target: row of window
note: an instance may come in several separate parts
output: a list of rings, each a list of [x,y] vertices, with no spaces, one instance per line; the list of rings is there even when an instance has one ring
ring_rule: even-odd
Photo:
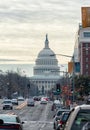
[[[54,70],[46,69],[40,70],[42,69],[34,69],[34,74],[38,74],[47,73],[59,74],[59,70],[55,70],[54,72]]]
[[[56,81],[32,81],[32,83],[41,83],[39,84],[43,83],[48,84],[46,83],[50,84],[53,83],[51,84],[56,84]]]
[[[57,61],[55,59],[54,61],[50,60],[38,60],[40,61],[36,61],[36,65],[57,65]]]

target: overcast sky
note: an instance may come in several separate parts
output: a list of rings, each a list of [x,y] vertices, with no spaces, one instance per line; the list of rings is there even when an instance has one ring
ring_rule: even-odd
[[[0,0],[0,63],[19,63],[19,61],[23,61],[20,63],[25,63],[30,62],[30,63],[34,62],[39,52],[43,49],[44,45],[45,38],[46,32],[48,35],[49,42],[49,46],[56,54],[58,53],[70,55],[74,54],[73,53],[73,52],[75,41],[76,31],[77,33],[79,23],[81,23],[81,7],[84,6],[89,6],[90,4],[90,0]],[[60,57],[62,56],[58,57],[59,63],[67,63],[68,59],[65,57]]]

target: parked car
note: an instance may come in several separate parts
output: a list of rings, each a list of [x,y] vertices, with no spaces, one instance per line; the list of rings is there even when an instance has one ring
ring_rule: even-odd
[[[16,115],[6,114],[0,114],[0,130],[23,130],[23,123],[25,122],[21,122],[20,118]]]
[[[16,99],[12,99],[12,104],[14,105],[18,105],[18,100]]]
[[[88,122],[90,121],[90,105],[84,105],[86,104],[78,106],[74,108],[73,108],[67,121],[65,126],[64,130],[82,130],[84,125]]]
[[[27,106],[34,106],[35,104],[35,102],[33,98],[29,98],[28,100],[27,98]]]
[[[13,109],[13,105],[11,100],[9,99],[5,99],[2,104],[3,110],[8,109]]]
[[[71,110],[67,109],[59,109],[54,116],[53,127],[55,130],[58,128],[58,119],[59,121],[63,112],[69,112]]]
[[[63,112],[60,118],[60,120],[58,120],[58,125],[57,130],[64,130],[64,127],[67,120],[69,116],[69,113],[71,112]]]

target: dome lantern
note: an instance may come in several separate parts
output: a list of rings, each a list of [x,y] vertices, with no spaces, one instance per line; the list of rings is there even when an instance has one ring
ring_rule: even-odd
[[[49,46],[48,35],[46,34],[45,44],[45,48],[49,48]]]

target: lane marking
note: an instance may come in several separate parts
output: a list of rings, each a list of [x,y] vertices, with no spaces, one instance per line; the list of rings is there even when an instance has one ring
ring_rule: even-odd
[[[27,105],[27,101],[24,102],[15,108],[16,109],[20,109]]]

